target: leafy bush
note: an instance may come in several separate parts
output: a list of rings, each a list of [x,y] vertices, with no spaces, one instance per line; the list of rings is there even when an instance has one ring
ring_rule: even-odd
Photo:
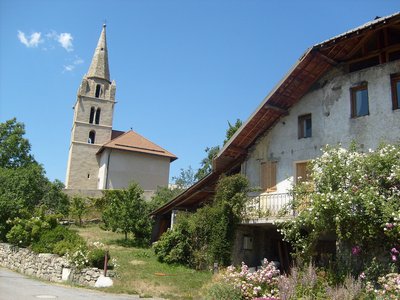
[[[29,217],[29,212],[22,212],[22,215],[27,218],[16,218],[9,224],[13,224],[13,226],[7,234],[6,236],[8,241],[12,244],[24,247],[27,247],[34,243],[40,239],[40,235],[46,230],[53,228],[56,224],[53,216],[41,216]]]
[[[59,225],[53,229],[45,231],[40,237],[38,241],[32,244],[32,250],[39,253],[52,253],[57,254],[62,256],[69,252],[73,252],[80,247],[86,248],[86,243],[76,232]]]
[[[231,260],[231,254],[236,227],[241,220],[244,204],[247,199],[248,181],[243,175],[234,175],[227,177],[221,177],[218,183],[214,202],[199,209],[193,214],[178,213],[177,221],[172,230],[164,233],[155,247],[155,251],[160,261],[171,263],[177,263],[184,264],[197,269],[204,269],[217,262],[221,265],[228,265]]]
[[[89,253],[88,257],[90,266],[102,269],[104,268],[104,263],[106,253],[107,255],[107,261],[110,261],[110,256],[108,252],[103,249],[96,248],[98,249],[93,249],[89,251]]]
[[[159,261],[171,264],[178,264],[189,265],[191,258],[191,248],[187,226],[185,226],[185,223],[179,223],[174,230],[169,230],[163,234],[158,242],[154,243],[153,247]]]

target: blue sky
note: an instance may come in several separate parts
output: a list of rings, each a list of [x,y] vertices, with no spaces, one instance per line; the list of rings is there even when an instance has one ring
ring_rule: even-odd
[[[94,0],[58,0],[0,0],[0,123],[14,117],[26,124],[27,138],[31,141],[34,157],[43,164],[50,179],[65,180],[65,176],[74,105],[79,84],[88,69],[104,20],[107,22],[107,37],[111,78],[117,82],[117,103],[114,114],[114,129],[126,131],[130,128],[180,157],[171,166],[171,176],[178,176],[180,168],[198,168],[206,147],[222,144],[229,121],[233,122],[238,118],[246,120],[262,100],[308,47],[369,21],[376,16],[384,16],[400,11],[399,1],[384,0],[344,1],[317,1],[205,0],[201,1],[181,0],[142,0]]]

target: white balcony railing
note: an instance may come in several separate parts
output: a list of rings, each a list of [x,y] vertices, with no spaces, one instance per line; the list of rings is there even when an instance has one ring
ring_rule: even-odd
[[[263,194],[251,197],[248,201],[246,207],[245,217],[249,219],[254,219],[272,217],[284,217],[293,216],[294,214],[293,210],[290,207],[290,203],[293,197],[288,193],[274,193],[272,194]]]

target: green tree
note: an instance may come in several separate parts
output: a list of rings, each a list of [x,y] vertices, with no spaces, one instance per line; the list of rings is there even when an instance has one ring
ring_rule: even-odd
[[[65,216],[69,215],[69,209],[70,203],[69,196],[63,192],[64,184],[60,181],[56,179],[54,182],[48,182],[44,196],[41,202],[44,206],[45,205],[49,213],[55,214],[59,213]]]
[[[182,190],[186,189],[195,183],[196,179],[195,176],[194,171],[190,165],[188,168],[189,169],[180,169],[180,173],[179,176],[173,178],[178,189]]]
[[[212,163],[214,158],[218,153],[220,151],[220,147],[219,146],[215,146],[213,147],[207,147],[205,150],[206,154],[207,154],[205,158],[201,161],[200,165],[201,165],[195,175],[195,178],[197,181],[200,180],[212,172]],[[228,120],[228,128],[226,131],[224,143],[224,146],[240,127],[242,125],[242,121],[238,118],[233,126]]]
[[[19,216],[21,210],[32,211],[38,205],[39,205],[44,196],[48,181],[44,175],[44,171],[42,167],[34,162],[21,168],[4,168],[0,167],[0,239],[5,241],[5,235],[11,228],[10,221]]]
[[[109,228],[114,231],[122,231],[125,235],[125,241],[128,237],[128,233],[132,233],[136,241],[140,244],[145,244],[149,242],[151,235],[152,225],[152,221],[149,215],[150,211],[150,207],[143,197],[143,191],[137,183],[131,183],[127,189],[117,190],[106,190],[103,195],[105,206],[103,213],[103,220],[107,228]]]
[[[156,208],[160,207],[168,202],[173,199],[183,191],[182,189],[176,188],[172,189],[168,187],[158,187],[156,193],[153,195],[149,204],[152,210],[156,209]]]
[[[76,195],[74,196],[73,196],[71,201],[69,210],[72,217],[79,221],[79,226],[82,226],[82,218],[87,211],[88,210],[88,206],[85,198]]]
[[[207,147],[205,151],[208,155],[201,161],[201,165],[195,175],[196,180],[200,180],[212,172],[212,163],[213,159],[218,153],[220,149],[221,148],[219,146],[211,147],[211,148]]]
[[[4,123],[0,123],[0,167],[5,168],[12,168],[23,167],[34,162],[33,156],[30,153],[31,146],[28,140],[23,137],[25,134],[25,127],[23,123],[17,122],[16,118],[12,118],[14,119],[9,120]]]
[[[228,126],[229,126],[226,132],[226,137],[224,141],[224,146],[236,132],[241,126],[242,125],[242,121],[239,119],[238,118],[233,126],[228,120]]]

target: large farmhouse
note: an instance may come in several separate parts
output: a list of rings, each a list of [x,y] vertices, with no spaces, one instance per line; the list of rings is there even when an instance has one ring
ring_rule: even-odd
[[[66,178],[66,191],[72,194],[76,193],[95,196],[101,194],[101,190],[125,188],[133,181],[137,182],[149,197],[159,186],[168,186],[170,163],[175,160],[176,156],[131,130],[125,132],[112,129],[114,107],[116,103],[115,97],[116,87],[115,81],[110,81],[106,35],[106,28],[104,24],[88,73],[84,76],[78,91],[77,98],[74,108],[73,126],[72,127]]]
[[[287,74],[262,102],[249,118],[222,149],[214,159],[212,173],[154,212],[157,222],[152,239],[157,239],[171,224],[176,211],[183,210],[192,211],[213,198],[217,180],[221,174],[230,174],[241,173],[247,177],[252,187],[259,191],[251,194],[252,199],[251,204],[265,212],[263,217],[255,218],[242,224],[238,230],[234,250],[233,263],[245,262],[251,266],[258,266],[262,258],[279,261],[284,269],[290,265],[289,245],[283,242],[274,222],[294,216],[293,212],[283,216],[278,213],[292,200],[289,192],[297,181],[307,179],[307,162],[321,155],[321,148],[328,144],[335,145],[339,143],[346,148],[354,140],[366,151],[376,148],[381,142],[396,143],[400,141],[400,13],[393,15],[379,18],[314,46],[307,50]],[[328,237],[320,246],[321,251],[335,251],[334,237]]]

